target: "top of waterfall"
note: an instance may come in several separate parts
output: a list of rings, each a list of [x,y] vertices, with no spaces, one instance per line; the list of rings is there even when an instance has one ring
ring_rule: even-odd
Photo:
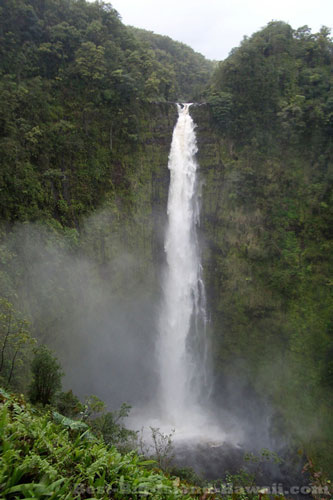
[[[189,107],[194,103],[176,103],[177,105],[178,111],[179,111],[183,110],[188,111]]]
[[[208,104],[205,102],[200,103],[198,102],[191,102],[187,103],[181,102],[183,103],[174,103],[178,106],[177,107],[181,109],[185,107],[188,109],[191,106],[202,106]]]
[[[187,104],[193,106],[201,106],[209,104],[206,102],[200,102],[184,103],[172,101],[168,101],[164,100],[162,101],[151,101],[151,104],[155,104],[160,105],[160,104],[165,105],[165,104],[174,105],[182,105]]]

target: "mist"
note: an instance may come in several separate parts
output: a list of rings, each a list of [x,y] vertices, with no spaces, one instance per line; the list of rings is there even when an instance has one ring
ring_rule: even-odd
[[[110,226],[111,241],[104,242],[113,253],[112,258],[101,263],[98,257],[89,255],[91,248],[88,241],[90,233],[108,214],[106,210],[85,221],[83,241],[81,247],[73,249],[73,241],[70,235],[66,238],[40,225],[29,224],[17,225],[10,237],[9,245],[16,254],[13,266],[20,269],[20,303],[30,316],[34,335],[55,350],[65,373],[63,384],[65,389],[72,389],[79,397],[94,394],[104,400],[110,408],[115,408],[124,402],[134,405],[145,402],[152,396],[156,387],[157,374],[154,359],[155,318],[158,301],[152,273],[143,273],[144,266],[139,254],[133,256],[112,233]],[[98,244],[96,235],[94,245]]]
[[[102,399],[110,410],[116,410],[124,401],[132,406],[128,425],[138,431],[144,424],[149,431],[149,425],[161,426],[157,420],[160,382],[156,351],[157,325],[161,296],[160,273],[139,247],[136,255],[130,252],[121,235],[114,227],[112,214],[107,208],[85,220],[79,244],[73,232],[60,236],[57,231],[38,224],[17,224],[6,242],[15,256],[11,263],[11,273],[17,272],[20,280],[19,301],[31,320],[33,335],[53,349],[57,355],[64,371],[63,390],[71,390],[82,399],[93,394]],[[261,397],[246,379],[244,362],[235,356],[229,377],[221,373],[214,379],[211,397],[205,408],[213,423],[207,434],[207,443],[191,434],[189,439],[176,442],[176,463],[181,466],[191,466],[198,473],[212,479],[220,477],[224,470],[236,471],[244,465],[243,458],[246,451],[258,453],[263,447],[284,454],[289,445],[285,428],[278,438],[271,433],[272,423],[279,417],[266,398]],[[276,465],[266,477],[285,478]],[[274,373],[261,373],[262,377],[274,377]],[[110,228],[104,228],[105,220],[109,220]],[[104,227],[103,239],[98,229]],[[102,246],[104,256],[102,260],[99,250]]]
[[[118,232],[113,230],[111,211],[105,209],[85,220],[79,244],[72,233],[61,235],[56,231],[40,224],[17,224],[7,240],[7,245],[15,256],[11,263],[10,271],[12,275],[16,272],[20,284],[18,297],[21,309],[25,310],[32,324],[33,335],[56,351],[65,374],[63,382],[65,390],[70,389],[81,398],[93,394],[104,400],[110,408],[115,408],[124,402],[140,407],[152,402],[156,398],[159,387],[159,375],[156,357],[157,320],[160,308],[161,294],[160,273],[154,267],[150,259],[138,248],[136,254],[131,253]],[[216,413],[223,426],[230,430],[235,428],[235,421],[240,421],[240,416],[226,417],[228,408],[248,409],[252,395],[245,396],[244,382],[216,379],[212,396]],[[103,241],[104,253],[102,260],[98,250]],[[102,235],[95,229],[102,226],[106,232]],[[108,229],[104,226],[106,219],[111,223]],[[241,404],[237,397],[242,392]],[[238,428],[246,425],[238,423]]]

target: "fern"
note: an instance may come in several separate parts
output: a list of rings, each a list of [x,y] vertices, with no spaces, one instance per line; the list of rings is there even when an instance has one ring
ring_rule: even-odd
[[[111,497],[115,499],[130,498],[134,500],[144,497],[160,500],[190,499],[195,497],[183,493],[182,489],[161,473],[155,472],[146,467],[151,465],[153,461],[144,461],[133,451],[122,455],[114,446],[110,447],[93,436],[89,437],[89,428],[72,426],[71,421],[62,419],[59,414],[55,416],[46,411],[39,411],[17,398],[1,393],[0,410],[0,451],[2,458],[0,465],[0,497],[10,500],[19,499],[77,500],[90,498],[106,500]]]

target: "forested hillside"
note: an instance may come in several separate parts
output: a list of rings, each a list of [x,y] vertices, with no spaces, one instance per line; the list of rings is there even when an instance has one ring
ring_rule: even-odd
[[[203,194],[204,213],[203,228],[208,245],[206,271],[214,320],[213,332],[219,366],[224,376],[220,382],[238,380],[246,400],[247,381],[251,380],[259,394],[266,394],[278,410],[271,423],[277,442],[281,441],[281,426],[284,419],[288,422],[287,427],[304,443],[308,453],[329,457],[332,440],[332,283],[331,279],[333,250],[332,244],[333,118],[333,89],[332,82],[333,45],[327,28],[314,35],[306,26],[295,31],[286,23],[274,22],[248,39],[218,66],[208,98],[215,126],[214,140],[211,128],[201,131],[200,163],[203,169],[206,182]]]
[[[203,56],[195,52],[189,47],[179,42],[175,42],[171,38],[153,33],[148,31],[131,27],[130,31],[143,43],[144,47],[153,51],[154,55],[160,64],[167,69],[170,78],[170,69],[173,69],[172,76],[176,83],[175,91],[172,98],[180,102],[184,102],[194,100],[200,100],[203,89],[207,84],[214,71],[215,64],[208,60]]]
[[[101,3],[34,1],[4,1],[1,10],[1,189],[1,216],[6,220],[30,220],[55,218],[64,226],[78,227],[80,216],[101,205],[106,193],[117,192],[130,201],[128,181],[129,174],[125,158],[140,147],[140,134],[147,128],[151,115],[156,112],[150,102],[174,101],[180,94],[185,99],[191,99],[195,84],[184,85],[184,74],[189,74],[197,86],[208,82],[213,65],[188,47],[166,39],[164,49],[152,47],[140,40],[140,33],[126,28],[121,22],[117,13],[110,5]],[[156,47],[162,43],[165,37],[157,37]],[[11,174],[15,168],[15,179]]]
[[[333,365],[332,268],[333,93],[332,84],[333,43],[327,28],[314,35],[306,26],[295,30],[283,22],[273,22],[235,48],[227,59],[216,65],[188,47],[165,37],[123,25],[117,12],[109,4],[70,0],[11,0],[0,4],[0,383],[19,391],[27,391],[34,338],[55,348],[68,375],[67,384],[81,395],[90,391],[103,395],[111,406],[131,397],[144,399],[156,389],[154,367],[150,367],[154,345],[154,316],[160,293],[159,278],[163,255],[163,238],[168,182],[167,158],[176,112],[173,100],[195,100],[206,104],[190,109],[197,126],[202,192],[201,239],[210,318],[209,330],[214,351],[215,403],[232,411],[239,420],[265,420],[277,449],[289,442],[327,474],[331,471]],[[118,338],[127,334],[131,348],[120,346]],[[141,372],[139,386],[133,383]]]

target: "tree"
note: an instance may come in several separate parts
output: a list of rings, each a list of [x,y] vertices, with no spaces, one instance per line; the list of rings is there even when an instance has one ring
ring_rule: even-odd
[[[25,355],[31,346],[35,343],[35,339],[30,334],[28,321],[21,316],[15,309],[12,303],[5,299],[0,297],[0,376],[6,386],[11,384],[17,366],[22,365]]]
[[[44,406],[52,403],[56,394],[61,388],[61,379],[63,375],[60,364],[50,349],[43,345],[35,349],[35,356],[32,362],[31,367],[33,378],[30,388],[29,393],[30,398],[33,403],[42,403]]]
[[[137,438],[137,432],[129,429],[124,426],[123,421],[129,414],[131,406],[125,403],[123,403],[119,409],[114,411],[106,411],[106,404],[96,396],[92,395],[86,399],[85,410],[83,414],[83,420],[88,423],[95,434],[102,436],[106,443],[116,445],[118,449],[126,450],[132,448]]]
[[[58,411],[63,415],[67,417],[72,418],[76,417],[82,412],[84,408],[78,397],[74,394],[73,394],[72,390],[68,390],[70,391],[58,393],[56,404]]]

